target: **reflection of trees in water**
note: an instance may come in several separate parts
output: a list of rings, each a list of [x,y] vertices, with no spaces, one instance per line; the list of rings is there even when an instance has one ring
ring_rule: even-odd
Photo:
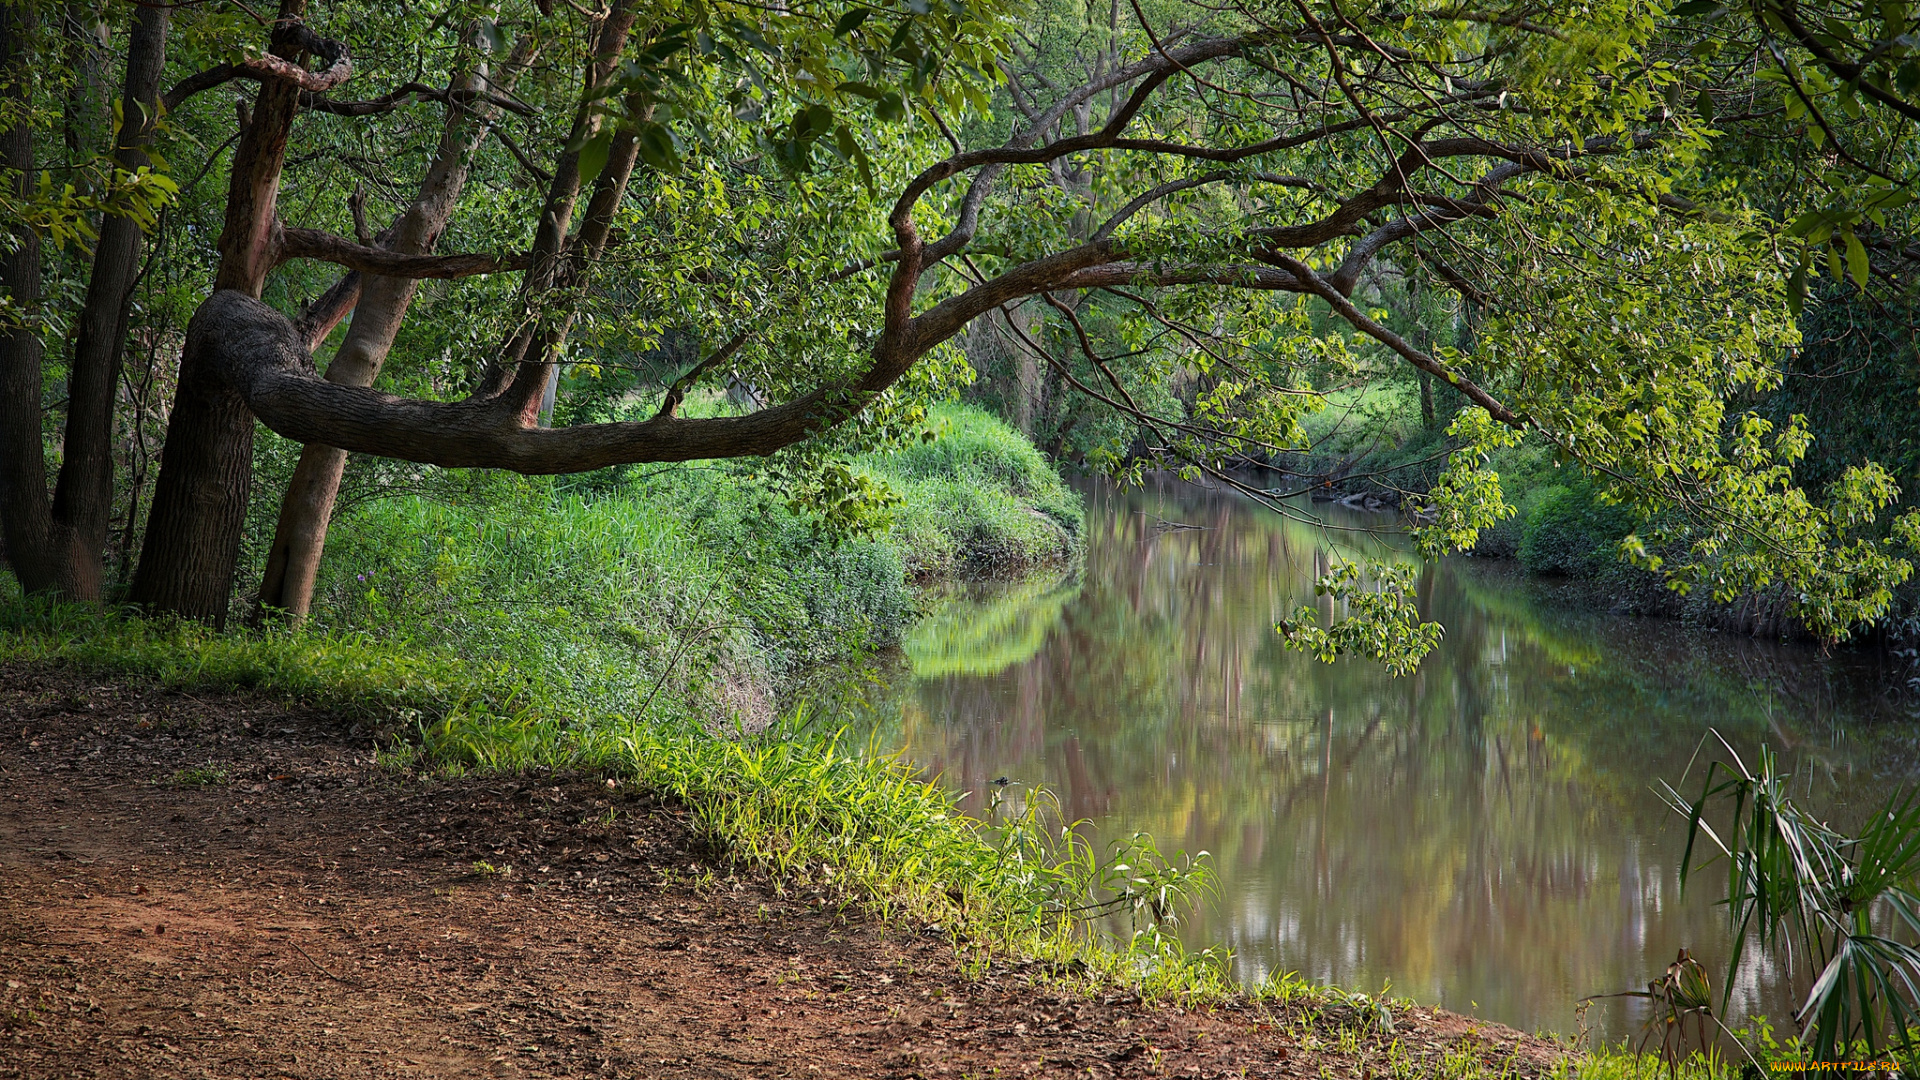
[[[1685,634],[1666,626],[1553,611],[1529,600],[1525,583],[1477,568],[1427,566],[1419,578],[1420,607],[1448,627],[1448,639],[1411,678],[1396,681],[1371,664],[1324,664],[1283,649],[1272,622],[1307,600],[1333,549],[1378,543],[1244,511],[1224,498],[1096,495],[1090,502],[1088,560],[1079,596],[1064,610],[1038,655],[989,677],[950,677],[919,684],[904,711],[903,737],[917,761],[945,773],[977,813],[995,776],[1048,784],[1069,813],[1113,830],[1146,829],[1167,848],[1214,852],[1222,894],[1190,922],[1191,941],[1233,946],[1250,976],[1278,967],[1356,985],[1392,978],[1399,989],[1521,1025],[1569,1026],[1575,996],[1641,985],[1683,945],[1711,958],[1723,928],[1710,894],[1676,898],[1677,828],[1647,790],[1655,777],[1677,778],[1709,723],[1743,741],[1793,746],[1831,779],[1880,761],[1899,765],[1913,758],[1842,737],[1858,704],[1842,678],[1807,653]],[[1741,996],[1777,1000],[1778,975],[1761,968]]]

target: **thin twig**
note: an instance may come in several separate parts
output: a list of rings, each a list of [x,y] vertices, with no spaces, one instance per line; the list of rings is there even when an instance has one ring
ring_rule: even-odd
[[[330,972],[300,946],[297,941],[289,937],[287,942],[325,976],[334,981],[346,985],[358,985],[358,981],[345,979],[335,975]]]

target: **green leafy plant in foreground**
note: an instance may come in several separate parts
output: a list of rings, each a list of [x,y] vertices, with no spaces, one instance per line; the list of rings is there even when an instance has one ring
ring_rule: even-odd
[[[1788,796],[1790,776],[1781,774],[1772,751],[1762,747],[1754,771],[1721,739],[1729,762],[1711,762],[1700,796],[1690,803],[1664,784],[1663,797],[1688,820],[1688,838],[1681,865],[1682,889],[1690,875],[1724,857],[1732,947],[1722,999],[1723,1012],[1750,938],[1766,948],[1797,951],[1817,974],[1794,1016],[1804,1031],[1801,1046],[1819,1061],[1841,1061],[1862,1050],[1869,1056],[1895,1045],[1906,1055],[1914,1052],[1913,1028],[1920,1022],[1920,950],[1883,932],[1885,926],[1920,936],[1920,791],[1895,792],[1854,837],[1818,820]],[[1705,819],[1710,806],[1730,804],[1732,817],[1724,836]],[[1695,848],[1703,840],[1715,849],[1696,863]]]

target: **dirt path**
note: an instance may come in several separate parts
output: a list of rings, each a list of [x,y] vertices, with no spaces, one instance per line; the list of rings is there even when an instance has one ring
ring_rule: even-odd
[[[694,844],[673,808],[591,777],[423,781],[374,767],[371,738],[327,716],[241,695],[190,695],[42,670],[0,668],[0,1077],[460,1077],[1377,1076],[1459,1074],[1467,1053],[1497,1072],[1536,1073],[1555,1057],[1550,1045],[1448,1014],[1418,1010],[1386,1038],[1341,1036],[1340,1017],[1237,1007],[1192,1011],[1051,989],[1006,964],[970,979],[944,939],[861,924],[728,874]]]

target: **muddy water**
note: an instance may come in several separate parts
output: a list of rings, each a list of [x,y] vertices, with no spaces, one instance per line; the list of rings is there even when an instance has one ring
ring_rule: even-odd
[[[1676,871],[1685,825],[1655,797],[1657,780],[1696,789],[1704,757],[1682,778],[1711,727],[1745,753],[1765,742],[1803,777],[1803,794],[1843,820],[1920,770],[1919,728],[1882,699],[1878,671],[1823,659],[1811,649],[1765,645],[1609,613],[1494,564],[1462,559],[1420,567],[1421,605],[1448,630],[1444,644],[1408,679],[1360,662],[1325,663],[1284,649],[1272,625],[1306,602],[1330,558],[1394,552],[1390,519],[1304,507],[1295,521],[1220,494],[1178,486],[1147,492],[1090,491],[1086,567],[1071,578],[976,590],[921,624],[905,646],[910,672],[877,716],[878,737],[942,777],[976,813],[1002,777],[1015,794],[1040,784],[1106,836],[1146,830],[1165,851],[1210,852],[1217,887],[1183,926],[1192,946],[1230,946],[1241,979],[1288,971],[1353,989],[1381,989],[1532,1030],[1575,1031],[1578,998],[1645,986],[1686,946],[1718,975],[1727,949],[1716,879],[1695,878],[1683,896]],[[1735,1010],[1781,1013],[1805,974],[1762,960],[1736,980]],[[1633,1001],[1596,1003],[1585,1023],[1617,1039],[1638,1029]]]

